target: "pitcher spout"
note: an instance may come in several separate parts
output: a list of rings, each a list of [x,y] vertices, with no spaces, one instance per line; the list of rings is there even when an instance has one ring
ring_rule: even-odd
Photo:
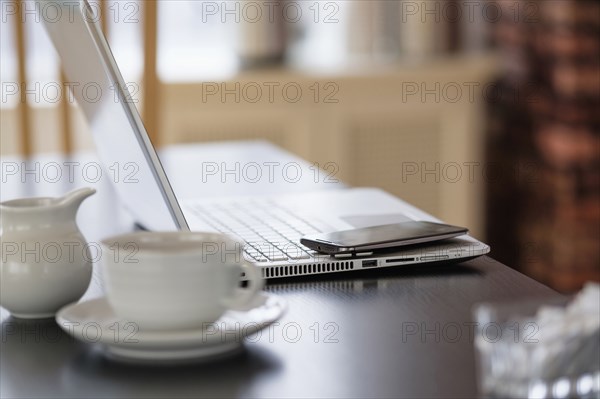
[[[76,215],[82,202],[87,198],[96,193],[96,190],[91,188],[84,188],[69,193],[62,197],[56,198],[45,197],[41,198],[28,198],[18,199],[0,203],[0,234],[11,231],[27,231],[31,230],[42,231],[53,228],[63,223],[68,223],[75,224],[76,219]]]
[[[83,188],[71,192],[62,197],[57,200],[57,205],[66,207],[71,209],[76,212],[80,206],[83,201],[96,193],[96,190],[92,188]]]

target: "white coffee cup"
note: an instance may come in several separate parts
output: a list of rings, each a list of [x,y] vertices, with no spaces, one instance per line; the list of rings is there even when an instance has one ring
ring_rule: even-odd
[[[244,259],[242,255],[243,244],[221,234],[193,232],[139,232],[110,238],[102,241],[102,262],[108,302],[119,317],[137,324],[141,330],[171,330],[197,328],[217,320],[226,310],[243,306],[253,300],[263,288],[263,281],[258,268]],[[248,281],[248,286],[242,289],[239,285],[242,272]]]

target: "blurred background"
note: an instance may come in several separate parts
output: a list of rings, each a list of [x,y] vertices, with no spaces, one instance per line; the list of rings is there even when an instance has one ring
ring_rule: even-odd
[[[324,168],[331,176],[352,185],[381,187],[450,223],[468,226],[474,236],[491,244],[493,257],[561,291],[572,292],[589,280],[600,280],[600,106],[600,3],[593,1],[545,0],[467,1],[378,1],[274,0],[202,1],[103,0],[91,2],[155,146],[234,140],[268,140]],[[62,76],[59,60],[39,20],[59,18],[50,0],[37,8],[33,1],[1,0],[0,69],[2,84],[0,155],[5,156],[72,152],[93,150],[91,134],[69,90],[88,90]]]

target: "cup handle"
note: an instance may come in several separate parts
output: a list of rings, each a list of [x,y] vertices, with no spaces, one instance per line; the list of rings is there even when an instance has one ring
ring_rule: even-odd
[[[249,262],[244,262],[240,264],[240,268],[244,271],[248,281],[248,286],[244,288],[236,288],[232,297],[225,300],[224,305],[230,309],[237,309],[242,308],[250,302],[254,298],[259,295],[264,286],[264,281],[258,268]]]

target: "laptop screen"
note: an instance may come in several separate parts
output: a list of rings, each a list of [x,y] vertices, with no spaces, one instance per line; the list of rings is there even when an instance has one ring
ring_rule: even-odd
[[[167,231],[187,228],[186,222],[162,167],[124,82],[107,42],[99,26],[99,18],[93,12],[86,0],[80,0],[78,6],[71,0],[59,0],[51,3],[62,8],[59,18],[47,20],[41,12],[40,17],[61,59],[68,86],[72,88],[73,96],[83,111],[90,126],[98,155],[107,175],[113,182],[120,200],[139,223],[150,230]],[[45,0],[36,0],[36,8],[43,10]]]

